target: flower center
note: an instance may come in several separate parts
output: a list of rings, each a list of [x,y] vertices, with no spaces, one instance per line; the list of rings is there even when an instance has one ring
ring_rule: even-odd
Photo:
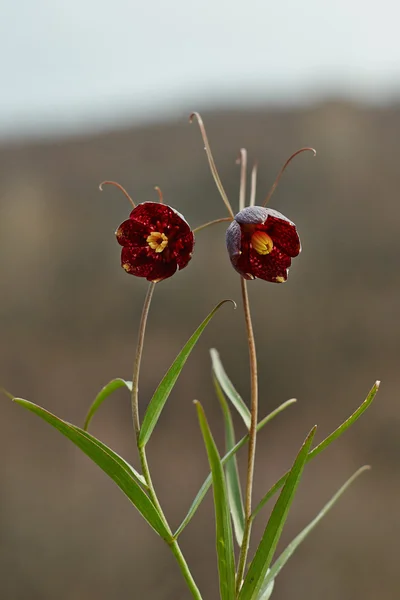
[[[251,238],[251,244],[255,251],[261,255],[265,255],[269,254],[272,250],[274,245],[273,241],[269,235],[262,231],[256,231]]]
[[[146,240],[149,245],[156,253],[160,253],[167,247],[168,243],[168,237],[164,233],[156,232],[152,232],[147,238]]]

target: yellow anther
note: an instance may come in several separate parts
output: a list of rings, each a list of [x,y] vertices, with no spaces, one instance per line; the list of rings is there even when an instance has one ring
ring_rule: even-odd
[[[272,250],[274,245],[273,246],[273,241],[270,236],[266,233],[262,231],[256,231],[251,238],[251,244],[255,251],[261,255],[265,255],[269,254]]]
[[[286,281],[284,277],[280,276],[277,276],[275,280],[276,282],[281,283],[285,282]]]
[[[167,236],[163,233],[157,232],[152,232],[147,238],[146,240],[149,245],[156,253],[160,253],[166,248],[168,244],[168,240]]]

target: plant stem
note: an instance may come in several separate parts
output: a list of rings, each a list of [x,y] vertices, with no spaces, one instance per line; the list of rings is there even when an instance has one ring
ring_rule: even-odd
[[[233,220],[232,217],[226,217],[224,218],[220,218],[206,223],[193,229],[192,231],[193,233],[197,233],[199,231],[208,227],[208,226],[216,224],[222,222],[231,221]]]
[[[139,385],[138,387],[139,380],[140,368],[144,342],[147,320],[149,312],[151,301],[156,283],[151,282],[148,288],[143,307],[139,329],[137,345],[133,369],[132,384],[131,401],[132,419],[137,440],[139,439],[140,427],[140,423],[138,399]]]
[[[251,391],[251,419],[249,433],[249,446],[248,455],[247,478],[245,500],[245,525],[242,543],[240,551],[236,585],[237,593],[239,592],[245,570],[250,538],[251,527],[252,521],[251,517],[252,503],[252,496],[256,443],[258,411],[258,392],[257,361],[254,334],[252,324],[246,280],[241,277],[241,286],[248,341],[250,369]]]
[[[165,516],[157,496],[151,477],[146,454],[145,447],[139,445],[140,423],[138,399],[140,368],[144,342],[147,320],[155,285],[152,281],[149,286],[145,299],[142,311],[133,370],[132,383],[131,405],[133,422],[143,475],[148,487],[148,493],[164,524],[171,537],[168,543],[177,561],[184,578],[195,600],[202,600],[200,592],[192,576],[186,561],[176,539],[174,539],[172,531]]]

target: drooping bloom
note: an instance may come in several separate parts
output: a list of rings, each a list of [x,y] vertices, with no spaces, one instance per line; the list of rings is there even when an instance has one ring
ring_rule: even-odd
[[[229,256],[232,264],[244,279],[260,278],[270,282],[281,283],[287,281],[288,271],[291,264],[291,259],[297,256],[301,250],[301,243],[294,223],[276,210],[258,206],[251,206],[243,209],[235,216],[226,233],[226,241]]]
[[[122,247],[121,258],[121,264],[126,272],[153,282],[158,282],[172,276],[178,269],[186,267],[192,256],[194,245],[194,236],[188,224],[181,214],[174,209],[162,203],[156,202],[144,202],[136,206],[132,211],[128,220],[124,221],[118,228],[116,232],[117,240]]]

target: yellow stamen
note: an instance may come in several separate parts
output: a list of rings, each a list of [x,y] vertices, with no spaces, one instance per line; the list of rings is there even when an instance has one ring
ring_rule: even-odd
[[[129,263],[125,263],[123,264],[122,265],[123,269],[128,272],[130,271],[131,267]]]
[[[163,233],[157,232],[152,232],[147,238],[146,240],[149,245],[156,253],[160,253],[166,248],[168,244],[168,240],[167,236]]]
[[[262,231],[256,231],[251,238],[251,244],[254,249],[258,253],[262,255],[267,255],[272,251],[273,247],[273,241],[270,236],[266,233]]]
[[[285,278],[281,276],[277,276],[275,280],[276,282],[281,283],[285,282],[287,280],[283,279]]]

